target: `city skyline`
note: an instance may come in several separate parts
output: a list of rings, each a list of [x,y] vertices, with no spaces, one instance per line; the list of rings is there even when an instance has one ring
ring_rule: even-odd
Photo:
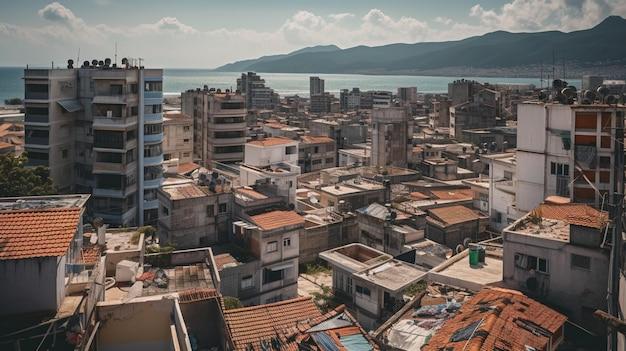
[[[83,58],[114,57],[116,43],[119,56],[149,58],[146,65],[173,68],[212,68],[232,61],[288,52],[309,46],[335,44],[342,48],[360,45],[374,46],[401,42],[408,43],[435,41],[456,40],[497,30],[505,30],[515,32],[553,30],[571,31],[591,27],[610,15],[626,16],[626,3],[617,0],[551,1],[464,1],[453,8],[431,1],[397,1],[386,5],[369,1],[341,3],[296,1],[292,2],[279,1],[270,3],[255,11],[259,5],[246,1],[229,4],[221,3],[203,4],[196,1],[174,6],[166,2],[133,2],[132,7],[143,11],[129,11],[129,4],[111,0],[53,2],[37,1],[27,4],[2,2],[3,11],[0,15],[0,49],[4,53],[0,61],[0,66],[49,66],[51,61],[62,63],[69,58],[77,58],[79,49]]]

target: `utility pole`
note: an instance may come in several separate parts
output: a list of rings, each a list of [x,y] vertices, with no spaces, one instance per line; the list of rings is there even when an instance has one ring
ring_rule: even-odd
[[[622,234],[622,225],[624,190],[624,113],[621,111],[615,111],[616,124],[614,141],[615,167],[613,183],[613,195],[611,203],[611,220],[613,227],[612,234],[607,298],[608,314],[611,316],[619,319],[619,286],[621,262]],[[608,329],[607,343],[609,351],[617,351],[617,331],[612,328]]]

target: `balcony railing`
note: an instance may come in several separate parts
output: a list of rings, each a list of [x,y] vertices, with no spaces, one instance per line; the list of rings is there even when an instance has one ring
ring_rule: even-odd
[[[25,113],[25,122],[28,123],[48,123],[49,121],[49,116],[47,115],[31,114],[27,113],[26,115]]]
[[[49,145],[49,137],[38,137],[26,136],[25,139],[25,144],[28,145]]]
[[[40,92],[27,92],[29,91],[25,92],[25,99],[28,100],[47,100],[49,99],[49,95],[48,93]]]

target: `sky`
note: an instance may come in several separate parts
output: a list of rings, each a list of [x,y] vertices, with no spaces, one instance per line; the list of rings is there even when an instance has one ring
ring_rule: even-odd
[[[548,30],[572,31],[592,27],[611,14],[626,17],[626,0],[376,0],[318,0],[314,1],[294,0],[176,0],[112,0],[22,1],[0,0],[0,66],[38,66],[63,65],[68,58],[84,60],[113,58],[117,43],[118,57],[142,58],[146,67],[185,68],[211,68],[238,60],[288,52],[310,46],[334,44],[342,48],[364,45],[372,46],[399,43],[456,40],[497,30],[528,32]]]

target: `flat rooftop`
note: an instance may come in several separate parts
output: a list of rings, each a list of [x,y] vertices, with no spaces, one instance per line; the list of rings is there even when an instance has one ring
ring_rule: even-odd
[[[105,236],[106,246],[107,252],[138,250],[141,244],[139,241],[141,234],[135,229],[108,229],[108,227]],[[95,236],[95,233],[91,234]]]
[[[83,207],[89,198],[90,194],[78,194],[76,195],[62,195],[40,196],[14,197],[10,197],[0,198],[0,211],[35,209],[50,209],[76,207]]]
[[[362,279],[388,290],[395,292],[399,291],[412,283],[421,279],[427,274],[427,270],[421,269],[417,266],[412,265],[405,262],[393,259],[375,267],[366,270],[356,274],[356,276]]]
[[[191,289],[216,288],[211,275],[209,266],[203,263],[198,263],[193,265],[177,266],[169,268],[159,268],[153,267],[143,273],[139,279],[143,281],[144,287],[142,292],[142,296],[158,295],[177,292]]]
[[[491,253],[488,248],[485,257],[485,263],[474,266],[469,265],[469,259],[468,250],[451,258],[451,259],[439,266],[433,269],[434,274],[447,278],[451,278],[450,282],[468,282],[472,285],[477,287],[476,284],[482,286],[495,284],[502,281],[503,266],[503,262],[501,254],[501,249]],[[466,287],[462,283],[458,286]],[[450,283],[452,286],[457,284]]]
[[[382,262],[392,259],[392,256],[359,243],[353,243],[337,248],[325,251],[319,254],[320,257],[328,262],[339,266],[347,270],[354,272],[359,272]]]

